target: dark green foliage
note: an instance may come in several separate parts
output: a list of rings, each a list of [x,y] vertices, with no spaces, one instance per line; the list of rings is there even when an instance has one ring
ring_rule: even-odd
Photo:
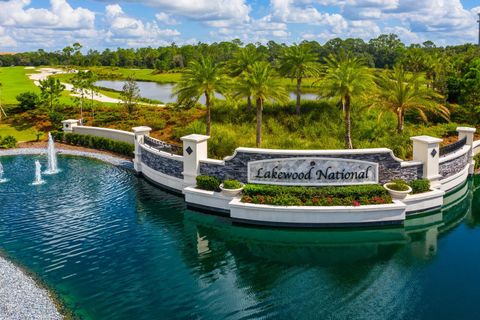
[[[242,183],[236,180],[225,180],[223,183],[223,188],[226,189],[238,189],[242,187]]]
[[[199,189],[210,191],[220,191],[220,187],[219,189],[221,183],[219,179],[215,177],[211,176],[210,176],[201,175],[196,177],[197,186],[195,186]]]
[[[383,204],[392,202],[391,198],[388,193],[382,186],[378,185],[349,186],[339,187],[296,187],[265,185],[247,184],[244,189],[242,201],[247,203],[296,206],[302,205],[311,206],[353,206],[373,204]]]
[[[132,156],[134,151],[134,146],[130,144],[105,138],[88,135],[82,135],[70,133],[64,134],[57,132],[53,132],[52,135],[55,141],[62,142],[73,145],[96,149],[101,150],[110,151],[119,154],[127,156]]]
[[[0,137],[0,148],[15,148],[17,144],[17,142],[16,138],[10,135],[9,135],[4,138]]]
[[[16,97],[16,98],[19,103],[18,107],[21,111],[25,111],[35,109],[40,103],[40,99],[38,95],[36,93],[32,92],[24,92],[20,94]]]
[[[409,186],[406,181],[405,181],[401,179],[395,179],[397,180],[392,180],[391,182],[387,184],[387,187],[392,190],[399,191],[407,191],[409,188]]]
[[[415,194],[427,192],[430,190],[430,181],[426,179],[418,179],[410,182],[409,184],[412,189],[412,193]]]

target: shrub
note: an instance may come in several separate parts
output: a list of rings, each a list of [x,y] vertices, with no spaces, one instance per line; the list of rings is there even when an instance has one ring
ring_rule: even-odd
[[[63,141],[68,144],[80,146],[102,150],[109,151],[127,156],[132,156],[134,149],[134,145],[130,144],[105,138],[88,135],[81,135],[72,133],[68,133],[63,135]],[[61,135],[56,134],[58,138]],[[61,141],[60,139],[56,141]]]
[[[1,138],[0,136],[0,147],[3,148],[15,148],[17,144],[17,141],[15,137],[10,135],[9,135],[4,138]]]
[[[415,194],[427,192],[430,190],[430,181],[426,179],[418,179],[410,182],[410,184],[409,184],[412,189],[412,193]]]
[[[354,206],[391,203],[392,200],[388,193],[382,186],[378,185],[347,186],[339,187],[307,187],[297,186],[293,187],[285,186],[263,185],[247,184],[243,191],[242,202],[258,204],[266,204],[284,206]]]
[[[195,186],[199,189],[210,191],[217,191],[215,192],[221,191],[219,187],[221,183],[219,179],[215,177],[211,176],[210,176],[201,175],[196,177],[197,186]]]
[[[226,189],[238,189],[242,187],[242,183],[236,180],[225,180],[223,183],[223,188]]]
[[[475,161],[475,170],[480,169],[480,154],[476,154],[478,155],[475,155],[474,159]]]
[[[50,132],[54,141],[59,142],[64,142],[64,138],[65,134],[63,131],[54,131]]]
[[[393,180],[387,184],[388,188],[395,191],[407,191],[409,188],[409,186],[404,180],[400,179],[397,179]]]
[[[21,111],[25,111],[34,109],[38,106],[40,102],[40,98],[39,97],[36,93],[32,92],[23,92],[16,96],[16,99],[19,103],[19,108]]]

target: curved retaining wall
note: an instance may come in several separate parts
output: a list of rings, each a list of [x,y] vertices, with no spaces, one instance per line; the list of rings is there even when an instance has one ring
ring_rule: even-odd
[[[72,132],[76,134],[89,135],[101,137],[110,139],[127,143],[134,144],[134,133],[120,130],[105,128],[94,127],[86,126],[72,126]]]

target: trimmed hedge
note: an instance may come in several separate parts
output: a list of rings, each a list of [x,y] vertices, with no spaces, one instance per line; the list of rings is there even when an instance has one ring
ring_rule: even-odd
[[[236,180],[225,180],[223,183],[223,188],[226,189],[238,189],[242,187],[242,183]]]
[[[426,179],[418,179],[410,182],[410,184],[409,184],[412,189],[412,193],[415,194],[424,193],[430,191],[430,181]]]
[[[221,182],[218,178],[211,176],[201,175],[196,177],[196,184],[197,182],[196,188],[209,191],[214,191],[219,192],[220,190],[220,186]]]
[[[247,184],[243,191],[242,202],[258,204],[264,204],[284,206],[353,206],[392,203],[392,199],[385,188],[379,185],[346,186],[338,187],[308,187],[294,186],[296,187],[252,184]]]
[[[71,133],[66,133],[57,131],[51,133],[55,141],[62,142],[72,145],[108,151],[115,153],[120,154],[127,156],[132,156],[134,151],[134,145],[101,137],[98,137],[90,135],[83,135]]]

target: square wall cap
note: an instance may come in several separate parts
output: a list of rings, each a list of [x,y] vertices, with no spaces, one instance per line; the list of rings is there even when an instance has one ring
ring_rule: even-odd
[[[182,137],[181,138],[182,141],[193,142],[197,142],[197,143],[205,141],[209,139],[211,137],[209,136],[197,134],[192,134],[190,135],[189,135]]]
[[[443,142],[443,139],[441,139],[429,136],[416,136],[409,138],[413,141],[422,142],[428,144],[440,143]]]
[[[132,129],[134,133],[138,133],[149,132],[152,130],[150,127],[144,126],[140,126],[138,127],[133,127]]]
[[[476,128],[468,127],[457,127],[456,131],[459,132],[469,132],[474,133],[476,132]]]
[[[61,121],[63,124],[70,124],[79,123],[79,120],[72,119],[69,119]]]

